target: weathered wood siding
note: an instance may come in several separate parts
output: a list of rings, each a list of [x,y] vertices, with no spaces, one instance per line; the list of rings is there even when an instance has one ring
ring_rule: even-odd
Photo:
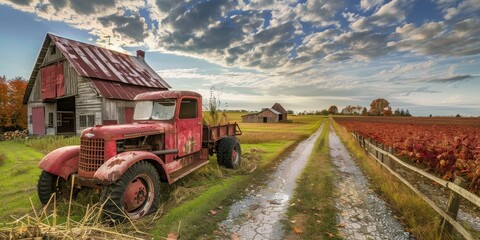
[[[81,131],[86,128],[80,126],[80,115],[95,115],[95,125],[102,124],[102,97],[97,94],[93,87],[92,81],[88,78],[82,77],[78,77],[78,94],[75,99],[76,111],[76,128],[77,134],[81,134]]]
[[[63,63],[64,69],[64,79],[65,85],[64,83],[65,92],[65,96],[70,96],[77,95],[78,91],[78,83],[81,76],[79,76],[75,70],[68,61],[64,61]]]
[[[125,122],[125,108],[128,107],[134,107],[136,102],[132,101],[122,100],[108,99],[104,98],[103,101],[103,107],[102,114],[103,120],[110,121],[117,121],[117,124],[124,124]]]
[[[242,116],[242,122],[260,123],[264,122],[264,118],[266,118],[267,121],[265,122],[270,123],[278,122],[278,115],[267,109],[261,112],[255,114],[251,114]]]

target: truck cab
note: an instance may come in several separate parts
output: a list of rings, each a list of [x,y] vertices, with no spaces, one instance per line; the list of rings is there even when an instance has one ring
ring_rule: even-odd
[[[201,167],[209,163],[209,156],[216,154],[219,165],[231,168],[239,168],[241,158],[241,149],[237,136],[242,132],[236,123],[216,126],[202,125],[202,95],[191,91],[159,91],[139,94],[135,98],[136,104],[133,124],[96,126],[84,130],[81,135],[81,146],[70,146],[57,149],[46,155],[38,165],[42,170],[38,184],[38,194],[42,203],[47,204],[52,196],[59,197],[65,194],[65,186],[75,185],[76,190],[86,187],[102,190],[101,200],[105,201],[104,212],[105,219],[121,220],[127,218],[139,218],[155,210],[158,203],[160,182],[172,183]]]

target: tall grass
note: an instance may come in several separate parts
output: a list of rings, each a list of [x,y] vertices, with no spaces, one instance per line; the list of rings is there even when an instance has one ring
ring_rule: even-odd
[[[66,146],[75,145],[79,145],[80,143],[80,138],[76,136],[71,137],[57,136],[46,136],[48,137],[36,138],[37,139],[19,140],[20,141],[24,141],[24,142],[27,146],[45,154],[46,154],[58,148]]]

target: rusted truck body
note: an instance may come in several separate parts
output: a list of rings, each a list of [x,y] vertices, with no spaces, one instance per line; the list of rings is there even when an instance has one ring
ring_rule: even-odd
[[[85,129],[82,133],[80,146],[70,146],[57,149],[46,155],[38,165],[42,170],[38,183],[38,194],[42,204],[47,204],[53,196],[69,195],[71,191],[77,192],[79,189],[87,187],[101,190],[101,200],[104,205],[104,219],[122,220],[127,217],[139,218],[155,210],[158,203],[160,182],[171,184],[199,168],[209,163],[209,156],[216,154],[218,163],[224,167],[233,168],[239,167],[241,159],[241,147],[236,136],[242,133],[237,123],[215,126],[203,125],[202,120],[202,95],[189,91],[159,91],[140,94],[135,97],[136,104],[133,124],[98,126]],[[69,189],[73,182],[75,189]]]

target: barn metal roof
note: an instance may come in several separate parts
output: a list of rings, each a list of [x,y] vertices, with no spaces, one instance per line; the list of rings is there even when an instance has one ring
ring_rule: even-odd
[[[91,78],[98,91],[106,98],[129,99],[133,99],[132,92],[136,93],[141,89],[145,92],[152,91],[165,90],[172,87],[168,83],[163,80],[143,59],[90,44],[84,43],[61,37],[48,33],[45,38],[32,71],[23,100],[25,104],[27,103],[39,71],[42,66],[48,47],[52,41],[80,76]],[[95,83],[94,79],[105,81]],[[118,86],[119,84],[125,90],[121,90]]]
[[[243,115],[241,117],[253,115],[256,115],[268,110],[277,115],[281,115],[282,114],[274,109],[270,108],[265,108],[263,109],[262,110],[262,111],[254,113]]]
[[[111,81],[107,81],[103,80],[93,79],[92,82],[95,88],[100,92],[103,97],[108,98],[116,99],[133,100],[137,94],[155,91],[159,91],[159,88],[152,88],[127,84]]]
[[[124,83],[140,86],[156,88],[170,88],[170,86],[154,71],[148,66],[144,60],[136,57],[97,46],[61,37],[48,33],[48,35],[65,57],[72,65],[81,76],[106,80],[117,81]]]

